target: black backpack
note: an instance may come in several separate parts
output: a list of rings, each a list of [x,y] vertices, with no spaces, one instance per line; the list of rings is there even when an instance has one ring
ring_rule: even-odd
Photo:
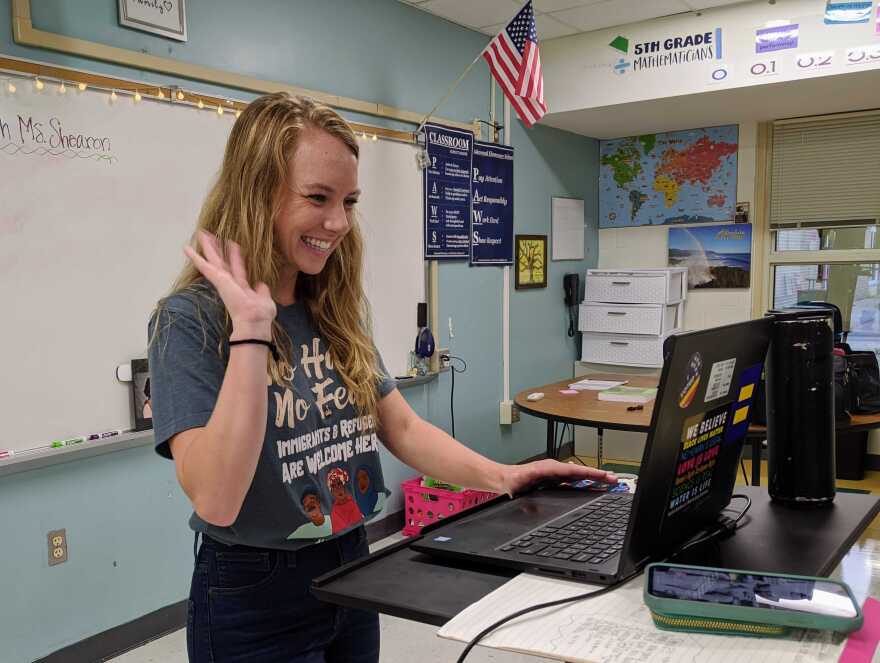
[[[853,414],[873,414],[880,413],[880,370],[876,354],[870,350],[863,352],[851,352],[846,355],[846,360],[849,377],[849,398],[848,411]]]
[[[835,420],[849,420],[849,413],[852,407],[853,394],[852,389],[852,380],[849,361],[845,355],[833,354],[834,405]]]

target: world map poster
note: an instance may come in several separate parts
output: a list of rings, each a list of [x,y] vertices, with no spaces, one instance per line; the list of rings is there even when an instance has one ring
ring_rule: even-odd
[[[600,141],[599,210],[599,228],[615,228],[651,225],[722,222],[733,221],[735,213],[737,169],[738,125],[715,127],[644,135]]]

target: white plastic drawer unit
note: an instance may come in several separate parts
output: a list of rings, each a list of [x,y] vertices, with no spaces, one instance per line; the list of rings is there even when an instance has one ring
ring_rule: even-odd
[[[582,361],[586,362],[645,367],[658,367],[663,365],[663,355],[662,351],[665,336],[660,336],[590,333],[584,333],[582,337]]]
[[[661,335],[681,326],[681,304],[664,305],[656,304],[627,304],[583,303],[579,309],[579,330],[585,332],[595,332],[625,334]]]
[[[627,303],[675,304],[685,299],[687,292],[686,268],[668,268],[670,269],[618,270],[592,269],[586,273],[584,302]]]

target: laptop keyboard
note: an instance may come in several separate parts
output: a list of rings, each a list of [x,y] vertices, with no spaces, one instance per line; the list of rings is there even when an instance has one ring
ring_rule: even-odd
[[[619,552],[622,548],[632,505],[632,494],[605,494],[560,518],[551,521],[499,547],[498,550],[536,558],[550,558],[575,562],[602,563]]]

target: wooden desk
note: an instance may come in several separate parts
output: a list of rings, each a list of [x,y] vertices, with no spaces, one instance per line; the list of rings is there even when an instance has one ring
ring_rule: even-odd
[[[596,428],[598,440],[597,453],[597,468],[602,466],[604,429],[648,433],[655,401],[645,404],[643,411],[627,411],[628,403],[599,401],[597,391],[583,391],[568,395],[559,393],[578,379],[567,379],[561,381],[521,391],[515,396],[515,402],[521,411],[547,420],[547,457],[556,457],[556,423],[563,423]],[[751,485],[760,486],[760,469],[762,442],[766,437],[766,425],[751,424],[745,440],[751,445],[752,467]],[[836,427],[837,433],[849,433],[862,432],[880,428],[880,414],[870,415],[853,415],[847,420],[838,421]],[[659,378],[648,376],[636,376],[624,374],[603,373],[588,375],[589,379],[624,381],[630,386],[650,388],[658,386]],[[526,397],[533,392],[544,392],[544,398],[538,401],[528,401]]]
[[[747,441],[752,445],[752,472],[751,485],[760,485],[760,470],[761,452],[767,432],[767,426],[759,424],[751,424],[747,434]],[[845,434],[864,432],[880,428],[880,413],[871,415],[852,415],[847,419],[836,421],[836,433]]]
[[[598,391],[579,391],[575,394],[561,394],[560,390],[568,389],[569,385],[579,379],[568,379],[519,392],[514,399],[517,406],[521,411],[547,420],[547,457],[555,457],[556,423],[563,423],[596,428],[598,435],[597,466],[601,468],[603,451],[603,429],[648,433],[653,409],[653,402],[644,405],[642,410],[628,411],[629,403],[602,401],[598,399]],[[589,374],[588,379],[626,381],[628,386],[649,388],[658,386],[658,377],[610,374]],[[535,392],[544,392],[544,398],[537,401],[527,401],[527,395]]]

